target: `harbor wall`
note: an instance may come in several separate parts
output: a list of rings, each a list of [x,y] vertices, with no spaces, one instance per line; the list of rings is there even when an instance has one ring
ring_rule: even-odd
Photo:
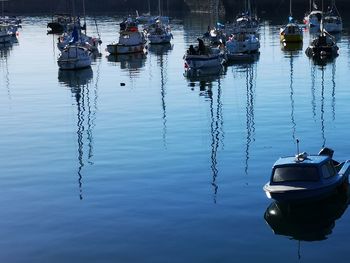
[[[82,13],[83,0],[57,0],[53,1],[43,0],[10,0],[4,3],[5,13],[14,14],[32,14],[70,12],[74,9],[76,13]],[[148,11],[148,0],[131,0],[85,0],[86,13],[126,13],[124,12],[134,13],[136,9],[140,12],[144,12]],[[216,0],[161,0],[161,8],[164,14],[170,14],[174,12],[189,12],[208,13],[213,12],[213,4]],[[251,0],[252,6],[259,13],[282,13],[284,14],[289,12],[289,0]],[[233,13],[243,9],[245,0],[219,0],[219,12],[228,14]],[[304,12],[309,9],[309,0],[293,0],[293,13]],[[350,0],[336,0],[337,6],[341,13],[350,7]],[[158,0],[150,0],[151,9],[153,13],[158,13]],[[325,8],[332,0],[324,0]],[[320,6],[321,0],[318,0]],[[74,6],[71,5],[74,1]]]

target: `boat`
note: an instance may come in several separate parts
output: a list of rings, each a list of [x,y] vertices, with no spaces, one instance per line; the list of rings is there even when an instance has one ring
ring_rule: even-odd
[[[304,24],[311,28],[320,28],[321,18],[322,20],[323,12],[317,9],[319,8],[314,0],[310,0],[310,8],[309,13],[305,15],[304,20]]]
[[[334,151],[329,148],[323,148],[317,155],[309,155],[306,153],[299,153],[295,156],[283,157],[278,159],[273,166],[270,180],[263,188],[268,198],[274,199],[279,202],[286,202],[290,203],[311,201],[327,197],[338,191],[348,184],[348,179],[350,171],[350,160],[340,163],[332,159]]]
[[[87,68],[91,66],[91,51],[84,46],[79,43],[78,35],[77,34],[73,34],[73,38],[71,42],[67,45],[64,48],[58,58],[57,62],[60,69],[65,70],[73,70]],[[77,31],[72,31],[75,32]]]
[[[139,31],[137,23],[130,18],[126,19],[120,25],[120,34],[118,43],[113,42],[107,46],[107,51],[111,54],[126,54],[133,53],[144,52],[144,49],[146,41],[143,33]]]
[[[205,45],[203,39],[197,38],[198,46],[194,47],[195,46],[191,45],[190,46],[183,58],[184,60],[185,71],[192,70],[196,70],[205,68],[216,67],[220,67],[224,62],[224,55],[219,48],[212,47]]]
[[[170,42],[173,37],[172,33],[170,31],[170,27],[167,25],[163,24],[160,20],[156,20],[154,24],[149,25],[146,31],[146,36],[150,44],[166,44],[170,43]]]
[[[312,41],[308,48],[307,48],[305,52],[308,57],[318,60],[329,59],[331,59],[338,56],[338,51],[339,49],[336,43],[335,38],[322,28],[320,34],[314,39]]]
[[[292,0],[290,0],[290,10],[289,19],[288,17],[289,22],[288,24],[280,28],[280,41],[283,42],[287,43],[302,42],[303,40],[303,34],[302,30],[299,26],[299,25],[295,23],[292,14]]]
[[[259,20],[256,15],[253,15],[252,13],[250,0],[246,0],[245,3],[245,11],[237,15],[234,22],[231,24],[226,25],[226,29],[227,35],[235,34],[240,33],[250,33],[257,34],[259,29]]]
[[[65,32],[69,32],[73,30],[73,28],[77,26],[80,27],[80,21],[76,18],[69,14],[61,13],[63,14],[53,14],[51,22],[48,22],[47,27],[49,29],[48,33],[55,34],[60,34]]]
[[[323,21],[323,26],[326,31],[330,33],[337,33],[341,32],[343,28],[343,24],[342,19],[337,8],[335,4],[335,0],[333,0],[332,3],[332,4],[328,9],[328,10],[324,16]]]
[[[4,25],[1,25],[0,23],[0,43],[2,44],[6,43],[10,43],[12,38],[11,32],[9,30],[8,26]]]
[[[239,34],[231,35],[231,36],[227,42],[226,40],[225,47],[225,54],[228,61],[251,60],[252,60],[255,55],[255,54],[259,52],[260,44],[259,38],[254,34],[250,33],[237,33]]]
[[[99,49],[99,47],[102,42],[100,38],[98,37],[91,37],[87,35],[80,30],[76,28],[74,28],[72,33],[65,33],[59,37],[58,38],[57,48],[61,51],[71,42],[74,37],[73,34],[78,34],[78,39],[79,43],[88,49],[92,52],[97,52]]]

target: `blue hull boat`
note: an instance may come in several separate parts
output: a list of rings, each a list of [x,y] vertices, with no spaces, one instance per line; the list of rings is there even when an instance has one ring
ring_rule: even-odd
[[[340,164],[332,159],[333,154],[333,150],[324,147],[318,155],[309,155],[305,153],[298,154],[296,157],[281,157],[273,166],[272,173],[269,182],[264,186],[264,190],[268,198],[274,199],[279,202],[299,202],[312,201],[324,198],[337,192],[348,185],[348,179],[350,171],[350,159]]]

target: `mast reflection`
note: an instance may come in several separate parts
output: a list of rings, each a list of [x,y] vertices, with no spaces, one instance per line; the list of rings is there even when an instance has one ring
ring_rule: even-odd
[[[169,43],[168,44],[162,45],[150,45],[149,44],[148,49],[151,54],[155,54],[157,57],[157,64],[159,65],[160,69],[160,90],[161,98],[163,129],[163,136],[162,134],[164,148],[167,148],[167,143],[166,139],[167,135],[167,120],[166,103],[165,99],[166,91],[166,86],[168,79],[167,73],[168,61],[168,56],[169,52],[173,49],[173,45]]]
[[[210,146],[210,161],[211,161],[210,165],[212,176],[211,184],[213,188],[213,199],[214,203],[217,203],[217,197],[219,186],[217,180],[219,173],[217,157],[220,146],[224,147],[224,136],[225,136],[223,128],[224,122],[223,116],[222,91],[220,75],[206,75],[201,77],[197,76],[189,79],[192,80],[189,85],[193,91],[197,81],[199,86],[199,95],[205,98],[209,102],[210,120],[210,139],[211,137]],[[215,92],[213,89],[213,83],[217,82],[217,93],[215,97]]]
[[[255,113],[254,109],[255,101],[255,91],[256,77],[255,79],[256,71],[255,73],[256,67],[255,68],[256,63],[251,65],[247,65],[246,70],[246,129],[247,133],[246,138],[245,161],[245,174],[248,175],[249,164],[250,154],[250,149],[251,143],[255,141]]]
[[[77,156],[78,166],[77,170],[79,193],[80,200],[83,200],[83,170],[86,164],[86,160],[90,165],[93,165],[93,130],[95,126],[97,107],[98,90],[99,70],[100,64],[98,64],[96,82],[93,86],[93,94],[91,94],[91,82],[93,78],[93,72],[91,68],[84,69],[77,71],[69,71],[59,70],[58,77],[59,82],[70,88],[75,100],[77,111],[76,136],[77,134]]]

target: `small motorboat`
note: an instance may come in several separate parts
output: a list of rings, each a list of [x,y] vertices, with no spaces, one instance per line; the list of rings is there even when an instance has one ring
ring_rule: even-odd
[[[139,32],[137,23],[130,18],[127,19],[120,24],[120,32],[119,39],[118,43],[113,42],[107,46],[107,51],[111,54],[117,55],[120,54],[126,54],[142,52],[144,51],[146,41],[143,33]]]
[[[63,70],[75,70],[80,69],[87,68],[91,66],[91,52],[86,48],[77,44],[73,43],[66,46],[62,51],[57,61],[59,68]]]
[[[338,191],[345,185],[348,185],[348,179],[350,171],[350,159],[342,163],[339,163],[332,159],[333,154],[333,150],[329,148],[324,148],[316,155],[309,155],[306,153],[300,153],[293,157],[283,157],[277,160],[272,169],[270,180],[263,188],[268,198],[274,199],[279,202],[301,202],[320,199],[330,195]]]
[[[322,29],[320,34],[313,40],[312,41],[310,45],[306,50],[305,52],[308,57],[315,59],[326,59],[333,58],[338,56],[338,51],[339,49],[336,43],[335,38],[326,31]]]
[[[205,45],[202,39],[198,38],[197,41],[200,43],[195,48],[192,44],[183,58],[185,65],[185,70],[192,70],[205,68],[216,67],[220,67],[224,62],[224,54],[220,48],[212,47]]]

